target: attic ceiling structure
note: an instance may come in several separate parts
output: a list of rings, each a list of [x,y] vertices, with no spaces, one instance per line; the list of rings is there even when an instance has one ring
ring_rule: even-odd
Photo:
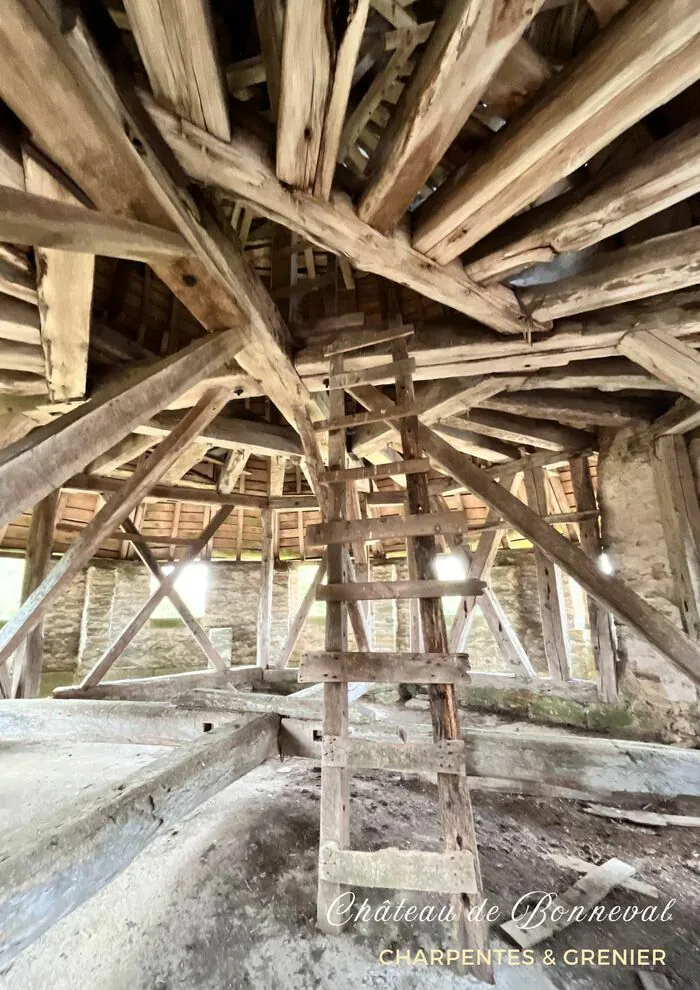
[[[409,596],[417,631],[411,657],[440,655],[445,666],[428,679],[437,746],[446,760],[461,740],[452,683],[475,608],[481,609],[503,652],[505,670],[524,682],[538,678],[488,579],[500,546],[534,549],[549,681],[564,696],[589,689],[572,675],[562,604],[562,573],[584,588],[601,700],[616,701],[618,668],[613,620],[628,626],[696,684],[700,682],[700,527],[689,450],[700,424],[700,236],[696,227],[700,181],[700,7],[695,0],[266,0],[231,5],[216,0],[4,0],[0,14],[0,423],[0,547],[26,553],[32,565],[21,610],[0,630],[0,685],[8,698],[35,694],[42,662],[36,634],[47,611],[91,559],[140,557],[175,604],[220,679],[226,665],[162,571],[163,562],[196,558],[262,561],[258,665],[266,672],[281,661],[269,654],[269,614],[274,560],[322,560],[329,584],[316,584],[291,627],[283,667],[316,594],[327,603],[326,653],[309,656],[300,680],[325,684],[325,732],[340,742],[333,758],[324,750],[319,918],[349,870],[342,794],[347,785],[347,707],[372,681],[370,644],[368,599]],[[598,453],[618,430],[629,430],[638,451],[652,451],[665,508],[683,629],[599,563],[603,547],[596,489]],[[480,880],[465,777],[441,771],[438,791],[455,890],[478,896]],[[446,628],[431,562],[437,552],[461,554],[468,577],[450,590],[462,599],[453,627]],[[100,682],[155,605],[152,601],[69,697],[100,697]],[[370,564],[407,556],[411,587],[374,587]],[[484,927],[465,922],[471,945],[487,944]],[[387,680],[417,681],[403,659]],[[358,653],[348,652],[348,618]],[[19,647],[11,679],[5,664]]]

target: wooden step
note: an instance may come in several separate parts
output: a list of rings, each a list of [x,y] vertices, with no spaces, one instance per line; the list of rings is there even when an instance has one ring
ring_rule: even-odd
[[[374,518],[348,521],[337,521],[311,526],[307,530],[307,546],[323,546],[328,544],[379,541],[391,538],[403,538],[430,535],[458,535],[470,531],[466,513],[459,511],[438,513],[429,513],[413,515],[391,515]]]
[[[469,579],[458,581],[448,581],[432,580],[418,581],[414,580],[385,582],[356,582],[334,583],[319,587],[317,591],[317,600],[332,602],[387,600],[399,600],[419,598],[467,597],[482,594],[486,586],[485,582],[478,579]]]
[[[380,344],[411,336],[413,334],[414,328],[412,324],[406,324],[385,330],[364,329],[351,329],[340,334],[329,344],[324,348],[324,356],[329,357],[363,349]]]
[[[320,479],[321,483],[327,485],[336,484],[360,480],[381,478],[422,473],[427,473],[430,469],[429,459],[419,458],[354,468],[333,470],[325,472]]]
[[[358,385],[369,384],[381,384],[394,380],[397,375],[404,373],[413,373],[416,366],[415,359],[411,358],[357,370],[343,372],[329,378],[329,389],[347,389]]]
[[[347,739],[324,735],[322,742],[322,761],[325,766],[347,767],[351,769],[377,769],[401,772],[450,773],[466,773],[465,765],[466,751],[463,740],[446,740],[430,743],[377,742],[358,738]]]
[[[377,411],[366,411],[333,419],[327,419],[314,423],[314,431],[321,432],[327,430],[332,430],[352,428],[380,422],[388,422],[416,415],[421,411],[422,407],[420,403],[414,403],[403,406],[393,405],[389,408]]]
[[[469,666],[467,653],[396,653],[374,652],[309,651],[302,654],[298,671],[299,683],[369,682],[374,683],[414,683],[419,684],[464,682],[470,680],[467,673]]]
[[[319,851],[319,879],[334,883],[364,887],[444,893],[462,893],[471,894],[477,892],[474,858],[471,852],[465,851],[444,852],[430,852],[396,849],[391,847],[371,852],[339,849],[335,842],[323,842]]]

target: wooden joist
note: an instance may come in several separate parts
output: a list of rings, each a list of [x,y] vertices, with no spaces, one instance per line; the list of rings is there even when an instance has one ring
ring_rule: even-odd
[[[322,762],[329,766],[346,766],[350,769],[380,769],[398,772],[435,773],[465,773],[465,746],[463,740],[442,740],[432,743],[402,743],[380,742],[354,737],[342,743],[329,736],[322,739]]]
[[[419,473],[427,473],[431,470],[428,458],[415,458],[417,459],[404,460],[355,468],[351,468],[334,471],[326,471],[322,477],[321,482],[326,485],[341,484],[354,481],[409,475]]]
[[[516,121],[487,145],[478,163],[472,163],[436,196],[416,230],[413,242],[416,249],[445,264],[532,202],[559,179],[573,172],[624,130],[695,81],[700,73],[700,11],[692,0],[643,0],[631,5],[590,44],[582,57]]]
[[[660,329],[654,330],[650,329],[627,333],[618,344],[618,351],[662,380],[672,385],[695,402],[700,404],[700,356],[693,348]]]
[[[312,546],[320,546],[328,544],[349,543],[356,541],[372,542],[393,537],[400,538],[447,533],[459,534],[468,532],[469,527],[466,513],[451,512],[436,514],[429,513],[404,516],[394,515],[367,519],[347,521],[336,521],[309,527],[307,531],[307,543]]]
[[[390,847],[372,852],[363,852],[338,848],[336,844],[322,841],[319,852],[319,875],[323,880],[353,886],[448,893],[475,893],[477,889],[473,854],[469,851],[440,853],[395,849]]]
[[[515,4],[502,0],[488,4],[479,4],[469,0],[449,0],[432,31],[424,54],[406,87],[372,157],[370,180],[363,193],[358,209],[359,217],[383,232],[393,229],[442,158],[481,98],[490,81],[537,11],[543,0],[519,0]]]
[[[203,338],[184,350],[130,376],[127,383],[117,382],[100,390],[87,402],[72,412],[47,425],[34,430],[29,436],[7,448],[0,455],[0,524],[11,521],[23,510],[61,486],[74,474],[171,402],[186,389],[210,377],[232,362],[241,345],[237,330]]]
[[[137,45],[156,98],[189,120],[223,140],[230,140],[227,91],[218,61],[216,39],[209,0],[126,0],[125,6]]]
[[[468,655],[464,653],[448,653],[442,654],[326,651],[328,652],[307,652],[302,655],[299,667],[299,683],[345,683],[349,682],[396,683],[454,683],[468,680]]]
[[[290,192],[278,182],[267,149],[251,137],[235,135],[230,143],[221,142],[150,103],[146,106],[182,167],[193,179],[217,186],[248,205],[258,213],[283,224],[319,246],[348,259],[357,270],[371,272],[408,287],[507,334],[520,334],[529,322],[518,306],[513,293],[502,287],[494,287],[486,291],[465,278],[461,267],[436,265],[412,249],[401,236],[384,236],[359,219],[350,204],[337,193],[328,204],[300,191]]]
[[[467,272],[478,282],[497,280],[537,262],[547,261],[564,252],[580,251],[608,238],[700,191],[700,122],[693,120],[665,138],[652,144],[649,149],[634,158],[629,168],[611,178],[603,178],[579,191],[567,194],[555,203],[536,208],[515,219],[498,234],[508,242],[467,266]],[[521,232],[524,223],[528,229]],[[509,228],[514,232],[508,238]]]
[[[485,587],[484,582],[477,580],[457,580],[451,581],[429,580],[407,580],[409,581],[371,582],[349,582],[342,584],[328,584],[319,588],[317,596],[320,601],[351,601],[400,600],[418,598],[438,598],[454,596],[466,597],[481,594]]]

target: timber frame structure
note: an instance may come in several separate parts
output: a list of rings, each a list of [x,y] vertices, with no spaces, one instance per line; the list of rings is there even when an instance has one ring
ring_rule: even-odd
[[[471,897],[482,889],[453,686],[456,681],[519,687],[607,703],[618,699],[617,621],[632,630],[695,684],[700,684],[700,512],[689,451],[700,427],[700,235],[694,233],[700,187],[700,6],[696,0],[256,0],[231,8],[217,0],[3,0],[0,26],[0,551],[27,553],[21,610],[0,631],[0,698],[37,698],[42,667],[42,620],[52,605],[93,557],[140,559],[158,582],[155,593],[77,685],[55,691],[61,699],[186,700],[193,706],[246,712],[239,772],[267,757],[280,714],[294,720],[324,698],[319,919],[346,878],[386,887],[390,876]],[[600,565],[604,548],[596,486],[597,453],[622,428],[652,460],[683,628]],[[437,771],[447,853],[433,861],[348,851],[347,768],[379,765]],[[196,557],[261,561],[257,667],[230,667],[174,587],[178,569]],[[385,740],[350,746],[351,702],[379,680],[428,684],[435,736],[397,757]],[[176,607],[211,669],[171,679],[102,680],[165,597]],[[548,675],[536,671],[489,579],[499,547],[533,549]],[[270,647],[272,584],[276,559],[320,561],[319,569],[277,656]],[[244,699],[237,687],[295,680],[289,664],[314,601],[327,601],[326,652],[304,654],[298,679],[311,684],[286,701]],[[563,596],[563,574],[585,591],[596,681],[574,677]],[[411,653],[372,653],[371,600],[410,599]],[[488,674],[463,653],[478,609],[500,647],[504,671]],[[439,582],[431,562],[439,551],[457,555],[466,575],[460,582]],[[372,581],[372,565],[405,558],[408,581]],[[447,593],[461,598],[453,623],[447,629],[440,600]],[[471,946],[487,945],[488,932],[476,924],[464,936]]]

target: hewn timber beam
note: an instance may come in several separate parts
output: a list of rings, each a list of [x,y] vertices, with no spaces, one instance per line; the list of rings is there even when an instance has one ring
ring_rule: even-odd
[[[262,51],[261,62],[261,75],[256,78],[256,82],[266,82],[269,97],[270,109],[273,120],[277,120],[280,94],[285,9],[284,0],[254,0],[254,12]],[[249,78],[244,84],[246,86],[256,84]],[[238,81],[237,86],[242,85]]]
[[[468,413],[448,418],[444,425],[465,429],[516,445],[528,445],[555,451],[596,444],[595,435],[546,420],[535,419],[488,410],[472,409]]]
[[[594,393],[564,394],[560,391],[530,391],[524,392],[509,392],[492,396],[479,403],[480,408],[494,410],[528,418],[542,418],[585,430],[598,426],[617,428],[625,426],[640,426],[651,421],[650,406],[646,401],[620,396],[606,396]]]
[[[538,320],[554,319],[611,306],[690,287],[700,282],[700,229],[694,228],[669,234],[601,254],[587,271],[550,283],[524,289],[519,294],[525,308]]]
[[[186,241],[177,233],[133,220],[107,214],[47,197],[2,186],[0,190],[0,240],[10,243],[60,249],[64,251],[81,252],[150,263],[189,256],[192,252]]]
[[[588,161],[590,157],[638,120],[694,82],[700,73],[700,10],[694,0],[638,0],[598,35],[579,59],[513,124],[488,143],[479,159],[457,174],[427,207],[414,235],[415,248],[445,264],[532,202],[550,186]]]
[[[184,416],[179,427],[160,443],[152,455],[138,467],[116,496],[103,506],[41,584],[28,598],[17,613],[0,631],[0,665],[8,660],[14,649],[39,622],[47,610],[62,593],[80,569],[86,565],[112,531],[123,522],[153,486],[176,460],[182,446],[194,439],[198,432],[228,402],[228,392],[224,389],[214,389],[203,397],[198,405]]]
[[[51,423],[38,428],[0,453],[0,524],[11,521],[22,511],[50,493],[164,407],[179,393],[229,366],[240,347],[240,336],[236,330],[219,335],[209,336],[131,376],[126,386],[118,381],[98,391],[89,401]]]
[[[696,350],[662,330],[641,330],[625,334],[618,346],[618,351],[662,380],[672,385],[695,402],[700,404],[700,357]]]
[[[693,120],[666,138],[651,145],[648,150],[635,157],[629,168],[611,178],[604,178],[524,214],[504,226],[497,234],[502,245],[467,266],[467,273],[478,282],[499,280],[535,263],[548,261],[565,252],[579,251],[592,246],[693,195],[700,191],[700,121]]]
[[[243,446],[251,453],[263,456],[278,455],[299,457],[304,453],[297,434],[290,428],[267,423],[225,416],[220,416],[208,426],[205,434],[198,438],[200,442],[226,449],[238,449]],[[134,429],[135,433],[157,437],[166,435],[179,422],[179,412],[171,410],[164,410],[151,419],[140,424]]]
[[[184,170],[195,180],[219,187],[256,212],[291,229],[320,247],[346,257],[359,271],[369,271],[415,290],[504,333],[521,333],[527,323],[511,291],[499,286],[485,291],[464,277],[462,266],[437,266],[412,249],[401,236],[387,237],[359,219],[350,202],[337,192],[328,203],[299,191],[289,191],[278,181],[267,148],[252,136],[234,134],[231,143],[221,142],[147,100],[147,108]]]
[[[700,684],[700,649],[667,617],[647,603],[619,578],[601,572],[594,561],[493,479],[467,457],[457,451],[426,427],[420,427],[421,438],[425,451],[439,463],[447,473],[460,481],[476,495],[501,514],[519,532],[537,546],[588,593],[653,646],[696,682]]]
[[[221,493],[214,488],[195,486],[157,484],[151,488],[147,497],[156,501],[161,500],[183,502],[187,504],[210,505],[227,505],[258,509],[265,508],[268,504],[268,496],[235,492],[228,494]],[[121,490],[124,480],[93,475],[79,474],[68,479],[62,486],[63,490],[112,493]]]
[[[206,800],[277,753],[279,718],[273,715],[242,716],[138,770],[98,794],[80,798],[67,812],[65,808],[48,817],[5,835],[0,873],[0,926],[3,932],[0,963],[4,970],[20,951],[124,870],[158,833],[167,829]]]
[[[358,207],[359,217],[383,232],[393,230],[468,119],[504,60],[538,10],[544,0],[518,0],[514,3],[503,0],[485,4],[477,0],[448,0],[431,34],[425,51],[403,92],[370,162],[370,177]]]

